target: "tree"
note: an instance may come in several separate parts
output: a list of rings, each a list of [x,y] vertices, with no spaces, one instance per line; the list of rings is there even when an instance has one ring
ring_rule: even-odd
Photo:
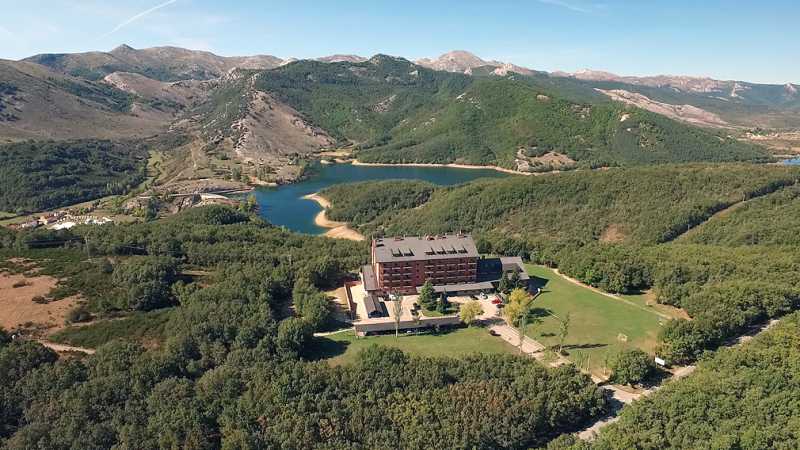
[[[439,300],[436,305],[436,311],[442,314],[447,314],[448,311],[450,306],[450,303],[445,293],[441,293]]]
[[[144,213],[144,217],[146,221],[151,221],[157,218],[158,214],[159,204],[158,200],[154,197],[150,197],[147,201],[145,206]]]
[[[521,353],[524,337],[524,332],[533,302],[533,298],[525,289],[517,288],[510,293],[508,302],[503,311],[503,318],[509,326],[518,328],[519,340],[519,347]]]
[[[507,272],[504,272],[499,282],[498,287],[498,291],[504,294],[509,294],[512,288],[512,286],[510,285]]]
[[[419,296],[419,302],[426,310],[430,310],[434,309],[436,304],[435,291],[432,283],[430,279],[427,279],[421,288]]]
[[[630,385],[639,383],[651,376],[656,369],[653,359],[645,352],[637,348],[622,350],[609,361],[612,373],[610,379],[617,383]]]
[[[112,277],[115,285],[122,290],[122,296],[126,307],[133,310],[141,310],[145,311],[167,306],[173,302],[171,286],[177,279],[177,262],[173,258],[165,257],[146,256],[148,257],[136,257],[125,260],[116,267]]]
[[[571,319],[571,313],[567,312],[563,320],[560,321],[559,336],[559,344],[558,351],[559,355],[563,355],[563,347],[569,332],[569,327]]]
[[[286,350],[299,353],[303,347],[310,339],[313,333],[311,325],[305,320],[301,318],[291,317],[280,322],[277,335],[277,342],[280,347]]]
[[[393,319],[395,324],[396,338],[399,338],[399,331],[400,323],[402,319],[403,308],[402,299],[403,299],[402,295],[398,293],[390,294],[390,296],[393,299],[392,304]]]
[[[460,309],[459,314],[461,321],[470,326],[479,316],[483,314],[483,309],[479,302],[474,300],[472,300],[463,304]]]
[[[512,290],[513,289],[524,287],[522,285],[522,281],[519,274],[518,270],[514,270],[509,273],[508,280],[508,284]]]
[[[246,213],[250,213],[255,212],[258,206],[256,198],[254,194],[249,194],[245,200],[239,203],[239,210]]]

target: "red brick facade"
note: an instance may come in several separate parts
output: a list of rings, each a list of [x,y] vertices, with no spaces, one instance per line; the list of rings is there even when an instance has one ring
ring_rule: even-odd
[[[375,244],[373,241],[373,265],[378,288],[385,293],[415,294],[417,287],[423,285],[429,278],[434,285],[444,285],[470,283],[476,282],[478,256],[455,254],[450,257],[431,257],[421,254],[419,259],[391,261],[377,261],[375,257]],[[430,243],[437,244],[432,239]]]

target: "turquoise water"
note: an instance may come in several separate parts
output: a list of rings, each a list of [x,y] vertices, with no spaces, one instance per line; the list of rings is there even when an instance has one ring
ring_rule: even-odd
[[[464,183],[480,178],[492,178],[512,176],[492,169],[461,169],[442,167],[366,166],[355,166],[348,164],[337,164],[333,165],[318,165],[313,168],[314,175],[303,181],[274,188],[259,188],[255,192],[262,216],[272,223],[299,232],[309,234],[323,234],[327,229],[314,225],[314,218],[321,211],[321,207],[314,201],[301,198],[336,184],[373,180],[402,179],[412,179],[428,181],[440,185],[452,185]]]

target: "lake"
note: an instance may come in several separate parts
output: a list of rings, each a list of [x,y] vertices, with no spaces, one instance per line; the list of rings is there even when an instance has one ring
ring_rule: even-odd
[[[269,187],[255,189],[254,193],[260,209],[260,214],[271,223],[299,232],[309,234],[321,234],[328,230],[315,225],[314,218],[322,209],[317,202],[301,198],[335,184],[373,180],[404,179],[422,180],[441,185],[452,185],[465,183],[480,178],[493,178],[513,176],[490,169],[464,169],[445,167],[374,166],[355,166],[350,164],[316,165],[312,168],[313,175],[306,180],[273,188]]]
[[[793,165],[800,165],[800,158],[793,158],[795,159],[791,159],[783,161],[784,164]]]

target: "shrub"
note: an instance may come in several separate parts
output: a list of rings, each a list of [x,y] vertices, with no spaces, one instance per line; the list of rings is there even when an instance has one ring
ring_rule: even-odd
[[[92,317],[85,305],[79,305],[72,309],[67,313],[66,322],[67,324],[84,322],[89,321]]]
[[[655,365],[651,357],[646,353],[639,349],[627,349],[619,352],[610,362],[612,373],[611,380],[617,383],[630,385],[639,383],[651,376],[656,369]]]

